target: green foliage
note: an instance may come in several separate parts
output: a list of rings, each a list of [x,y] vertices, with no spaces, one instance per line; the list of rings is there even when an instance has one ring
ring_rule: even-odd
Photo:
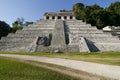
[[[118,1],[113,3],[109,6],[110,7],[104,9],[98,5],[96,4],[89,6],[85,6],[85,5],[81,3],[77,3],[73,6],[73,10],[75,14],[77,19],[80,20],[80,19],[86,22],[91,24],[91,25],[95,26],[99,29],[101,29],[106,26],[108,25],[111,26],[120,26],[120,2]]]
[[[119,26],[120,25],[119,20],[120,22],[119,18],[120,20],[120,16],[114,13],[106,11],[107,10],[103,10],[99,11],[99,13],[97,15],[97,21],[96,26],[101,29],[102,28],[105,26],[109,25],[110,26]]]
[[[77,3],[73,6],[73,10],[75,13],[79,13],[79,11],[84,9],[84,4],[82,3]]]
[[[19,25],[17,21],[13,23],[13,28],[16,30],[22,29],[22,25]]]
[[[96,15],[100,12],[98,11],[102,11],[100,10],[104,9],[99,6],[95,4],[91,6],[86,6],[85,11],[84,9],[86,16],[85,15],[85,20],[88,24],[89,23],[94,26],[98,25],[96,24],[97,22],[97,18],[98,20],[97,16],[99,15]]]
[[[120,15],[120,2],[118,1],[114,3],[110,3],[112,4],[106,9],[109,11],[117,14]]]
[[[57,72],[56,72],[46,69],[38,67],[33,66],[25,63],[13,61],[13,60],[8,59],[0,57],[0,80],[78,80],[76,79],[75,79],[69,76],[63,75],[65,74],[61,74]]]
[[[12,32],[17,32],[15,31],[19,30],[23,29],[24,23],[24,18],[17,18],[17,19],[12,25]]]
[[[3,36],[5,36],[9,33],[11,29],[9,25],[5,22],[4,21],[0,21],[0,38]]]
[[[85,7],[83,3],[76,3],[73,7],[72,11],[74,12],[77,19],[80,20],[80,19],[84,20],[85,14],[84,9]]]

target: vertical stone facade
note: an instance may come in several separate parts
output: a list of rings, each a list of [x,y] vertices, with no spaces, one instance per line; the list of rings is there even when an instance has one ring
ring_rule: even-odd
[[[60,12],[56,13],[48,12],[50,13],[45,13],[44,16],[44,20],[75,20],[75,17],[73,12]]]

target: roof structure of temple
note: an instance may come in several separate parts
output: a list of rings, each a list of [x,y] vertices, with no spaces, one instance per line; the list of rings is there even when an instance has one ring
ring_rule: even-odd
[[[58,13],[52,12],[47,12],[43,15],[46,16],[74,16],[74,12],[56,12]]]

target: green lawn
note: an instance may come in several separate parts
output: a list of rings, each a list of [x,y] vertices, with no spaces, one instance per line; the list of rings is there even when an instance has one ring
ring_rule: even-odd
[[[6,58],[0,57],[0,80],[78,80],[76,79],[71,77],[57,72],[42,68],[38,67],[36,67],[32,65],[25,63],[21,62],[17,62],[17,61]]]
[[[9,54],[19,54],[26,55],[41,56],[51,57],[55,58],[53,57],[62,58],[68,59],[79,60],[92,62],[95,62],[105,64],[115,65],[119,65],[120,67],[120,52],[99,52],[85,53],[77,53],[79,52],[73,53],[33,53],[19,52],[0,52],[0,53]]]

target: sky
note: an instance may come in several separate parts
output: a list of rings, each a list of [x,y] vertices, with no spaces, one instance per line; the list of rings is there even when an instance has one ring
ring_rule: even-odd
[[[104,8],[108,7],[111,3],[116,1],[120,1],[120,0],[0,0],[0,19],[1,21],[5,21],[7,23],[11,26],[14,21],[18,18],[19,18],[23,17],[25,20],[26,21],[31,21],[35,22],[37,20],[42,19],[45,12],[58,12],[59,10],[63,10],[63,9],[67,10],[71,10],[73,5],[74,5],[74,4],[79,2],[84,4],[86,5],[90,5],[97,4],[102,7]]]

